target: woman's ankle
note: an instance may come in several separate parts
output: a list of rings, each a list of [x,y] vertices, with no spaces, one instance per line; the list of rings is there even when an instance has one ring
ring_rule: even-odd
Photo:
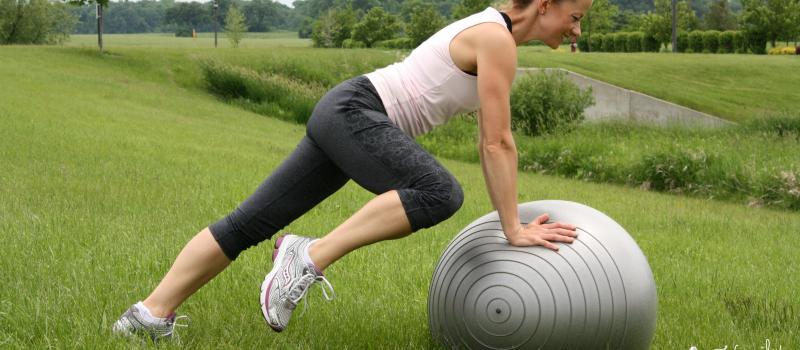
[[[141,302],[146,307],[152,316],[158,318],[167,318],[173,314],[175,310],[170,309],[161,307],[157,304],[148,299]]]

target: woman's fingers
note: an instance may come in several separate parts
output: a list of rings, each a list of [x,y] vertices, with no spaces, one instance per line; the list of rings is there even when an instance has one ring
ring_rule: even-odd
[[[556,223],[547,223],[542,225],[542,227],[550,229],[559,228],[561,228],[571,230],[575,230],[577,227],[574,225],[558,222],[554,222]]]
[[[556,251],[558,251],[558,246],[546,240],[542,240],[538,242],[537,243],[537,244],[549,249]]]
[[[548,241],[572,243],[575,239],[571,237],[566,235],[556,234],[544,234],[546,235],[542,235],[542,238]]]
[[[545,213],[536,218],[531,224],[544,225],[549,219],[549,214]]]

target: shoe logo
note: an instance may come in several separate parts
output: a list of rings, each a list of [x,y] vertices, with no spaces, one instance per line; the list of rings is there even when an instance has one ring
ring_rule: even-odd
[[[296,257],[294,251],[290,251],[286,254],[290,254],[289,255],[286,262],[282,272],[285,281],[283,286],[284,288],[291,284],[291,276],[289,271],[292,266],[293,262]]]

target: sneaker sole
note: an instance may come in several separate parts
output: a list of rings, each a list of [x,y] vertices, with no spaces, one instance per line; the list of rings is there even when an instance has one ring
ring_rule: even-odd
[[[270,323],[268,317],[268,308],[267,301],[269,291],[273,278],[274,273],[280,270],[280,269],[273,265],[273,268],[262,283],[261,288],[260,298],[259,302],[261,306],[262,316],[269,327],[276,332],[280,332],[284,329],[275,326]],[[272,258],[273,262],[280,261],[283,257],[283,251],[279,249],[287,235],[282,235],[276,240]]]

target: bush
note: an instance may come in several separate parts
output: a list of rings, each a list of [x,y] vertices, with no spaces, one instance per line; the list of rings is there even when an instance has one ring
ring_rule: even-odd
[[[434,5],[427,3],[419,2],[416,9],[411,14],[409,22],[406,26],[405,31],[407,35],[412,41],[412,47],[417,47],[435,33],[446,25],[446,21],[439,13]]]
[[[324,88],[318,85],[305,83],[279,74],[263,73],[244,68],[209,60],[200,63],[207,89],[214,94],[256,112],[272,116],[302,124],[306,123],[318,100],[324,93]]]
[[[677,51],[681,53],[687,52],[688,47],[689,49],[689,44],[688,33],[684,31],[679,31],[677,39],[677,42],[678,46]]]
[[[367,47],[371,47],[376,42],[384,40],[388,40],[394,38],[401,29],[401,24],[398,17],[388,12],[384,11],[382,7],[377,6],[372,8],[364,15],[360,21],[353,26],[351,37],[354,40],[364,43]]]
[[[191,27],[187,26],[180,26],[175,28],[175,36],[178,37],[192,37],[193,35],[193,30]]]
[[[691,52],[698,53],[703,52],[703,32],[695,30],[688,34],[688,49],[691,49]]]
[[[591,51],[598,52],[604,51],[603,50],[603,43],[605,35],[601,33],[597,33],[599,34],[592,34],[590,40],[591,47]]]
[[[708,51],[710,53],[717,53],[719,49],[720,39],[720,32],[715,30],[712,30],[703,32],[703,43],[704,51]]]
[[[616,33],[614,39],[614,52],[626,52],[626,45],[628,34],[629,33],[621,32],[620,33]]]
[[[720,34],[719,39],[719,53],[731,53],[735,52],[734,43],[734,31],[725,31]]]
[[[745,45],[750,52],[761,55],[766,54],[767,37],[766,33],[760,30],[756,29],[757,30],[749,30],[744,32],[744,37]]]
[[[648,52],[659,52],[661,45],[661,44],[653,35],[649,34],[644,34],[643,37],[642,43],[642,47],[643,51]]]
[[[796,48],[794,47],[777,47],[769,50],[768,54],[771,55],[795,55]]]
[[[343,48],[350,48],[348,49],[357,48],[365,48],[367,45],[363,42],[357,40],[351,39],[345,39],[342,44]]]
[[[357,21],[356,13],[351,9],[331,9],[325,14],[321,16],[314,22],[311,37],[315,47],[331,48],[334,47],[342,47],[344,40],[350,38],[352,30]]]
[[[512,125],[514,129],[530,136],[535,136],[569,130],[584,119],[583,113],[586,108],[594,104],[591,88],[583,91],[568,79],[565,72],[558,70],[549,72],[545,71],[524,76],[513,87],[511,97]]]
[[[626,45],[626,52],[641,52],[643,44],[644,38],[644,33],[640,32],[633,32],[628,34]]]
[[[733,31],[733,41],[734,53],[746,53],[747,51],[746,42],[743,33],[740,31]]]
[[[582,52],[589,52],[589,41],[586,37],[582,36],[580,36],[577,41],[578,49]]]
[[[409,38],[405,37],[403,38],[399,38],[387,40],[380,41],[373,44],[373,47],[388,49],[413,49],[413,41]]]
[[[614,47],[615,49],[615,43],[617,34],[613,33],[608,33],[603,37],[602,46],[602,51],[607,52],[615,52]]]
[[[682,150],[671,150],[658,152],[644,156],[638,165],[634,167],[632,176],[641,187],[658,191],[699,194],[709,194],[712,179],[717,177],[715,173],[717,157],[708,155],[702,150],[693,152]]]

